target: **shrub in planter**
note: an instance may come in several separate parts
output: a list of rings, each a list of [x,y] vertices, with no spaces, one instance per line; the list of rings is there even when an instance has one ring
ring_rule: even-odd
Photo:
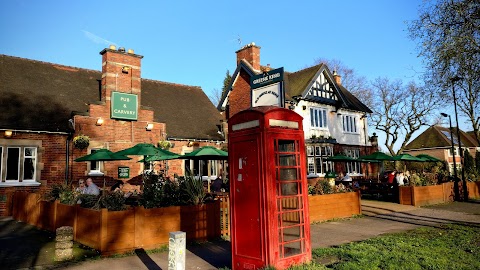
[[[351,192],[352,190],[351,188],[341,184],[335,186],[331,186],[328,180],[319,180],[311,189],[309,186],[309,194],[314,195],[322,195],[340,193]]]
[[[181,183],[181,188],[185,195],[186,200],[189,204],[198,205],[203,203],[206,196],[206,194],[201,177],[195,177],[195,176],[191,174],[187,174],[184,179]]]
[[[79,149],[86,149],[89,145],[89,137],[85,135],[79,135],[74,137],[73,142],[74,146]]]
[[[121,211],[126,209],[127,208],[125,204],[126,199],[123,192],[119,191],[115,191],[111,192],[105,192],[100,198],[100,205],[105,208],[106,208],[110,211]]]
[[[52,201],[59,200],[61,203],[66,204],[74,204],[75,194],[72,189],[71,186],[64,184],[53,184],[51,190],[47,192],[42,196],[44,200],[48,201]]]
[[[81,207],[95,209],[97,210],[100,209],[100,200],[99,196],[95,195],[87,194],[80,194],[77,199],[78,199],[78,202],[80,202]]]
[[[138,203],[146,208],[165,207],[175,205],[181,205],[183,200],[182,199],[182,194],[180,191],[180,187],[178,181],[171,181],[153,173],[148,173],[144,175],[143,184],[143,191],[141,195]]]

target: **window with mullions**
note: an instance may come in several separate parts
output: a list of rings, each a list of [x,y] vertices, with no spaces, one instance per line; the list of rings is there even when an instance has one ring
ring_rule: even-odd
[[[333,163],[325,160],[333,155],[333,150],[331,146],[308,145],[307,148],[307,164],[308,174],[318,174],[316,175],[324,174],[329,171],[333,171]]]
[[[37,147],[13,146],[15,147],[0,147],[0,172],[5,171],[4,178],[1,179],[1,182],[6,182],[13,183],[11,182],[34,181],[38,179],[36,179],[37,159]]]
[[[357,133],[357,121],[355,116],[349,115],[345,115],[342,117],[343,121],[343,130],[344,132],[353,133]]]
[[[23,179],[24,181],[29,180],[35,180],[36,170],[37,149],[33,147],[25,147],[24,149],[23,174]]]
[[[327,123],[326,110],[324,109],[314,108],[310,108],[310,113],[311,127],[314,128],[327,128]]]
[[[346,166],[346,173],[353,174],[361,174],[361,167],[359,162],[345,162]],[[345,149],[344,152],[346,156],[353,158],[358,158],[360,155],[360,149]]]

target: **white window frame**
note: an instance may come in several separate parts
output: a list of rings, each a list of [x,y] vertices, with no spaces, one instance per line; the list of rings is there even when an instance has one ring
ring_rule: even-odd
[[[311,107],[310,110],[310,125],[312,129],[328,129],[328,124],[327,111],[325,108]],[[320,118],[317,117],[320,116]]]
[[[96,166],[95,167],[99,169],[92,169],[92,165],[91,165],[93,161],[89,161],[91,162],[88,162],[88,176],[103,176],[104,174],[103,170],[104,166],[103,165],[103,161],[95,161]],[[92,150],[94,152],[99,150],[103,148],[90,148],[89,154],[92,154]]]
[[[342,124],[343,132],[346,133],[353,133],[358,134],[358,130],[357,125],[358,123],[357,118],[357,117],[358,116],[346,114],[348,115],[342,115]]]
[[[350,175],[358,175],[356,176],[362,175],[361,167],[360,162],[345,162],[346,172],[347,173]],[[360,154],[360,149],[350,148],[352,149],[345,149],[344,152],[346,156],[354,158],[359,158]]]
[[[18,146],[7,146],[6,156],[5,163],[6,163],[5,170],[5,182],[21,182],[20,177],[20,167],[22,156],[22,150],[21,152],[22,147]],[[14,149],[14,148],[18,149],[17,172],[17,179],[7,179],[8,173],[8,155],[9,149]]]
[[[28,181],[33,182],[31,181],[36,181],[37,163],[37,153],[38,149],[36,147],[32,147],[27,146],[23,147],[23,164],[22,180],[24,181]],[[27,158],[32,159],[33,159],[33,179],[26,179],[25,176],[25,162]],[[34,151],[34,155],[32,156],[27,156],[26,153],[26,149],[28,148],[32,148]]]
[[[458,147],[454,147],[454,153],[456,157],[459,156],[459,149]],[[449,157],[453,157],[452,150],[452,149],[450,146],[448,149],[448,155]]]
[[[314,174],[318,176],[325,176],[326,172],[330,171],[334,169],[332,161],[325,161],[324,159],[333,155],[333,147],[331,146],[311,145],[307,145],[307,171],[310,176]],[[325,171],[323,170],[325,167]]]

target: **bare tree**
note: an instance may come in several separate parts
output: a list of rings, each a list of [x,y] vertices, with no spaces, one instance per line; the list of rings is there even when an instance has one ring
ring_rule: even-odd
[[[373,105],[373,98],[372,91],[368,82],[365,76],[358,75],[354,69],[347,66],[337,59],[331,59],[319,58],[314,61],[315,65],[316,64],[324,63],[332,72],[336,71],[335,72],[342,77],[342,86],[348,90],[360,100],[364,104],[371,108]]]
[[[221,100],[222,96],[222,90],[217,89],[219,88],[214,88],[210,95],[208,96],[211,102],[216,106],[218,105]]]
[[[456,83],[458,106],[460,112],[468,118],[474,131],[476,139],[480,144],[480,119],[479,115],[480,103],[480,2],[476,0],[438,0],[436,1],[426,1],[420,9],[419,18],[409,24],[410,37],[418,42],[419,55],[424,59],[427,71],[425,80],[430,86],[435,86],[433,94],[444,96],[452,104],[452,78],[458,76],[464,78]]]
[[[437,108],[438,100],[432,97],[426,88],[417,86],[413,81],[406,85],[400,80],[391,81],[387,78],[377,78],[372,83],[373,90],[375,98],[373,109],[374,112],[371,117],[372,123],[376,129],[385,133],[385,145],[392,156],[402,153],[405,147],[415,133],[423,126],[429,125],[429,117]],[[397,143],[401,145],[396,153],[394,148]]]

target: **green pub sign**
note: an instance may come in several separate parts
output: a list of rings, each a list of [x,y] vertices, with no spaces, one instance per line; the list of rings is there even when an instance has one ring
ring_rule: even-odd
[[[138,100],[137,95],[125,93],[117,92],[112,92],[111,97],[111,118],[129,120],[137,120],[138,116]]]
[[[118,178],[129,178],[129,176],[130,168],[128,167],[118,167]]]

